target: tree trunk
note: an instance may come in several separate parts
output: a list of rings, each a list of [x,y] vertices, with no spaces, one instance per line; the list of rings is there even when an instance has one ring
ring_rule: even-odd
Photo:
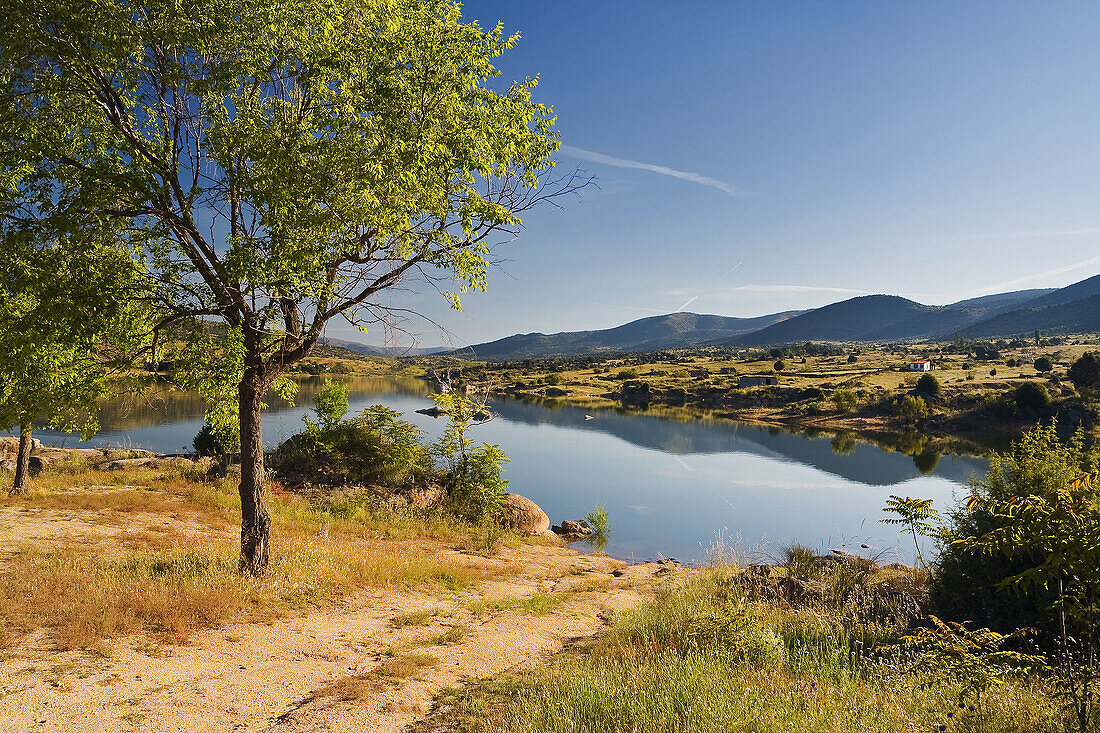
[[[264,457],[261,427],[261,401],[264,390],[264,381],[256,368],[246,368],[245,375],[239,387],[239,408],[241,455],[241,481],[239,487],[242,511],[240,571],[256,575],[263,573],[267,566],[269,558],[269,541],[271,520],[264,503],[265,486]]]
[[[17,454],[14,482],[11,493],[16,494],[25,493],[30,467],[30,456],[32,448],[32,426],[26,422],[20,426],[20,437]]]

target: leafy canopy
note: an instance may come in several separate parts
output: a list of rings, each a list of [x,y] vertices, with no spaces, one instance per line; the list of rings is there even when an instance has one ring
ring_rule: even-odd
[[[160,332],[206,353],[211,318],[231,327],[218,333],[243,345],[238,367],[265,381],[308,352],[330,319],[341,315],[363,328],[372,323],[393,324],[397,311],[378,295],[413,274],[429,279],[458,307],[461,292],[484,288],[492,237],[516,233],[522,211],[562,191],[537,188],[558,146],[551,110],[530,98],[537,79],[501,84],[494,63],[519,37],[463,21],[454,0],[308,0],[288,4],[249,0],[63,0],[54,4],[0,0],[3,73],[0,78],[0,182],[11,201],[13,222],[30,229],[48,227],[129,246],[142,253],[158,284],[157,297],[167,313]]]
[[[97,429],[95,407],[98,400],[107,394],[107,378],[113,356],[132,347],[139,336],[132,327],[141,320],[140,298],[146,285],[140,269],[128,253],[114,248],[91,247],[62,236],[46,242],[0,223],[0,344],[0,429],[30,426],[39,419],[53,428],[75,430],[88,437]]]

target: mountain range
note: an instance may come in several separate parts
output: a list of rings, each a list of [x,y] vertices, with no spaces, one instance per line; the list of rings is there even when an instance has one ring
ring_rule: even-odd
[[[968,337],[1005,337],[1042,331],[1047,333],[1100,332],[1100,274],[1063,288],[1023,290],[973,298],[942,306],[931,306],[894,295],[872,295],[856,297],[810,310],[792,310],[751,318],[741,318],[680,312],[644,318],[608,329],[547,334],[539,333],[520,334],[455,350],[444,348],[407,350],[370,347],[331,339],[327,342],[361,352],[391,356],[446,352],[480,360],[505,361],[544,357],[620,353],[703,346],[772,346],[810,341],[861,342],[913,341],[952,338],[958,333]]]

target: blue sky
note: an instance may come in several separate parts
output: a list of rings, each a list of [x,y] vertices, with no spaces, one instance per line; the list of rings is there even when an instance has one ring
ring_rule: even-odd
[[[586,168],[599,183],[561,209],[530,214],[523,236],[496,251],[506,262],[490,274],[488,292],[467,297],[456,314],[430,289],[400,298],[446,327],[446,335],[427,323],[409,323],[424,345],[474,343],[521,332],[602,328],[677,309],[740,316],[811,307],[866,293],[893,293],[935,305],[997,291],[1065,285],[1100,272],[1100,43],[1100,3],[672,1],[537,2],[469,0],[463,14],[488,26],[499,20],[524,38],[499,64],[507,80],[540,74],[536,98],[554,106],[563,143],[559,166]],[[330,335],[378,343],[382,337],[333,329]]]

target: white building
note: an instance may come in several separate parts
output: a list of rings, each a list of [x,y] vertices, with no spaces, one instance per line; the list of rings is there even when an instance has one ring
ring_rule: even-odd
[[[923,360],[921,361],[914,361],[909,364],[909,371],[916,372],[928,372],[933,370],[933,363],[929,360]]]

